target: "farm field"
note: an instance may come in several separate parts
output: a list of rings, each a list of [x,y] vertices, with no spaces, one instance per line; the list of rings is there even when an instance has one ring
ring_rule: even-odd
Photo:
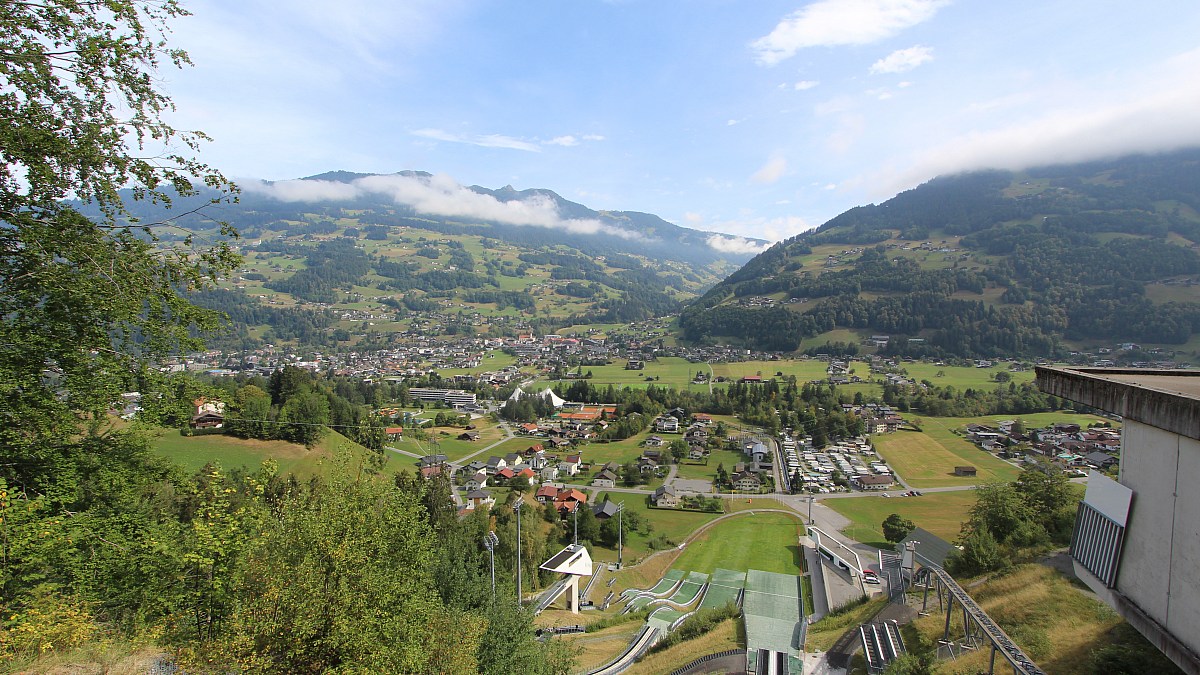
[[[1020,471],[1017,467],[995,457],[962,438],[951,433],[952,426],[943,425],[948,418],[928,418],[923,420],[921,432],[905,431],[873,437],[874,447],[891,468],[912,487],[919,488],[971,485],[992,480],[1014,480]],[[978,474],[974,477],[954,476],[955,466],[968,465],[976,467]]]
[[[1033,371],[1013,372],[1009,370],[1010,363],[1002,362],[988,368],[980,368],[964,366],[940,366],[930,363],[913,362],[902,364],[905,371],[918,382],[926,380],[939,387],[952,386],[957,389],[972,388],[990,389],[1000,384],[993,378],[1000,373],[1008,373],[1011,382],[1019,384],[1033,381],[1035,375]],[[943,374],[940,378],[938,372]]]
[[[740,571],[754,569],[785,574],[800,574],[801,556],[798,537],[803,525],[800,516],[769,512],[752,514],[748,512],[724,520],[712,526],[685,547],[672,566],[676,569],[710,574],[717,568]]]
[[[843,530],[846,535],[859,541],[891,550],[891,544],[887,543],[882,532],[882,522],[888,515],[895,513],[912,520],[915,524],[948,541],[953,541],[959,534],[961,523],[977,499],[974,490],[949,492],[926,493],[918,497],[898,497],[884,498],[879,495],[821,500],[821,505],[828,507],[851,520],[853,524]]]
[[[298,477],[309,477],[325,472],[324,464],[333,458],[335,450],[342,447],[349,448],[356,458],[362,458],[368,450],[333,431],[329,431],[313,449],[285,441],[261,441],[217,434],[185,437],[173,429],[160,429],[150,444],[152,449],[190,472],[197,471],[209,462],[217,462],[225,470],[240,468],[256,470],[264,460],[271,459],[277,461],[280,474],[293,473]],[[404,461],[393,453],[386,453],[385,471],[403,468]]]
[[[583,373],[592,372],[592,377],[589,381],[593,386],[600,387],[610,384],[618,388],[626,386],[643,387],[651,383],[657,386],[672,387],[679,389],[687,389],[690,379],[689,375],[706,368],[705,364],[696,364],[679,357],[664,357],[655,361],[645,362],[643,370],[625,370],[627,361],[620,359],[614,360],[611,365],[599,366],[587,366],[582,368]],[[568,379],[560,382],[571,382]],[[559,382],[552,380],[548,383]],[[540,381],[539,388],[543,385]]]

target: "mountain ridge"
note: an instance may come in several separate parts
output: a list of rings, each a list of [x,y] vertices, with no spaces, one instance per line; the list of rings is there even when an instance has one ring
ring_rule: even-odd
[[[884,351],[912,355],[996,356],[1047,356],[1085,344],[1139,342],[1196,350],[1200,331],[1200,297],[1194,289],[1200,281],[1200,148],[1155,155],[1136,155],[1113,160],[1035,168],[1020,172],[989,170],[939,177],[881,203],[851,208],[814,230],[774,244],[684,309],[680,324],[684,339],[700,342],[727,340],[789,351],[832,331],[849,331],[859,339],[882,333],[892,338]]]

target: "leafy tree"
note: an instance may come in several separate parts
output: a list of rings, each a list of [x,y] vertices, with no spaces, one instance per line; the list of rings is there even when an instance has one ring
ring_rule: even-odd
[[[281,426],[281,435],[288,440],[311,447],[320,440],[330,419],[330,411],[328,399],[323,395],[316,393],[304,393],[291,397],[283,406],[279,415],[279,422]]]
[[[593,513],[592,509],[585,504],[578,505],[578,534],[580,542],[595,542],[599,540],[601,532],[600,523]],[[571,534],[573,537],[575,522],[570,522]]]
[[[962,550],[952,553],[947,562],[947,570],[957,576],[975,576],[989,572],[1005,570],[1010,564],[1008,556],[996,538],[987,530],[979,530],[968,533],[961,541]]]
[[[276,428],[272,422],[271,397],[258,386],[250,384],[238,389],[233,402],[229,406],[225,422],[227,433],[244,438],[269,439],[275,434]]]
[[[991,482],[980,484],[976,489],[977,500],[971,509],[968,520],[964,527],[976,531],[987,531],[996,541],[1005,542],[1022,528],[1023,523],[1031,520],[1033,516],[1032,510],[1012,483]]]
[[[1065,473],[1057,466],[1047,461],[1038,461],[1028,467],[1019,475],[1015,484],[1016,490],[1030,508],[1035,519],[1043,527],[1056,539],[1064,543],[1068,541],[1072,530],[1076,504],[1078,500]]]
[[[404,494],[376,475],[353,480],[342,456],[329,482],[318,486],[312,495],[289,499],[281,509],[282,516],[264,537],[255,538],[232,594],[238,603],[225,636],[215,649],[249,672],[314,672],[353,665],[376,672],[425,672],[431,656],[423,646],[430,640],[430,625],[442,613],[432,581],[434,549],[427,544],[432,537],[416,495]]]
[[[688,454],[688,445],[686,441],[677,438],[672,440],[669,446],[670,454],[673,460],[677,463],[686,458]]]
[[[885,539],[890,542],[897,543],[901,541],[915,528],[915,524],[912,520],[901,517],[899,514],[891,513],[882,523],[882,528]]]
[[[162,38],[168,21],[185,13],[175,2],[126,2],[80,3],[54,0],[6,5],[0,20],[0,224],[0,381],[0,473],[14,485],[38,492],[50,491],[76,455],[80,420],[102,421],[107,410],[140,372],[148,376],[142,394],[153,397],[160,378],[144,365],[153,358],[200,345],[191,330],[215,328],[217,316],[186,301],[182,294],[227,274],[238,260],[225,242],[202,248],[185,236],[170,253],[156,248],[153,240],[166,226],[129,220],[120,190],[128,187],[133,198],[168,203],[179,195],[194,195],[193,179],[215,188],[227,185],[220,175],[187,156],[203,135],[178,132],[162,120],[172,101],[157,89],[159,65],[187,63],[186,53],[166,48]],[[81,204],[70,199],[82,200],[96,218],[84,217]]]

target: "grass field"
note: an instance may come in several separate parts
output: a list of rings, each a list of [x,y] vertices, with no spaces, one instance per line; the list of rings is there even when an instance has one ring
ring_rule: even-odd
[[[920,488],[967,485],[994,480],[1013,480],[1020,473],[1018,468],[991,455],[964,439],[950,432],[958,426],[945,423],[948,418],[924,418],[922,432],[904,431],[873,437],[874,446],[880,455],[898,475],[913,487]],[[977,468],[977,477],[954,476],[954,467],[960,465],[971,465]]]
[[[189,471],[197,471],[209,462],[217,462],[224,469],[244,468],[255,470],[267,459],[276,460],[281,474],[293,473],[300,477],[307,477],[323,473],[325,463],[334,456],[334,451],[340,447],[349,448],[356,457],[365,457],[366,449],[334,431],[328,431],[313,449],[285,441],[264,441],[238,438],[224,435],[183,436],[175,429],[162,429],[156,433],[151,446],[154,450]],[[403,459],[387,452],[385,470],[398,470],[404,466]]]
[[[1035,373],[1031,370],[1020,372],[1010,372],[1008,363],[1000,363],[989,368],[980,368],[961,366],[940,366],[930,363],[913,362],[904,364],[904,369],[917,381],[927,380],[940,387],[952,386],[958,389],[972,388],[989,390],[1000,384],[993,379],[997,373],[1009,373],[1012,382],[1019,384],[1032,381]],[[938,377],[939,372],[944,375]]]
[[[711,574],[715,569],[744,570],[753,569],[795,575],[800,574],[801,554],[798,542],[799,530],[803,528],[799,515],[792,516],[781,513],[749,513],[730,518],[713,525],[688,545],[675,561],[673,568]]]
[[[732,475],[735,463],[747,461],[747,457],[744,453],[726,450],[711,450],[707,463],[690,463],[686,461],[677,466],[677,475],[683,478],[711,480],[715,478],[717,467],[721,464],[727,472]]]
[[[900,497],[884,498],[877,495],[854,498],[822,499],[821,504],[850,519],[854,523],[843,530],[846,535],[856,540],[889,549],[893,546],[884,539],[881,524],[888,515],[895,513],[912,520],[915,524],[948,541],[952,541],[958,537],[961,525],[976,500],[975,492],[971,490],[949,492],[925,493],[919,497]]]
[[[583,446],[581,452],[584,460],[593,464],[594,471],[606,463],[611,461],[620,464],[637,459],[641,456],[644,448],[641,444],[650,435],[655,433],[650,429],[627,439],[605,443],[593,442]],[[676,434],[658,434],[667,442],[673,439],[683,437]],[[665,443],[659,450],[665,453],[669,450]]]
[[[720,513],[708,513],[667,509],[656,509],[649,506],[647,498],[643,495],[634,494],[611,493],[612,501],[624,502],[626,513],[636,513],[652,524],[652,530],[648,536],[626,529],[624,544],[624,561],[629,564],[653,552],[648,545],[648,540],[660,534],[676,544],[683,541],[693,530],[721,515]],[[616,548],[611,549],[596,545],[592,550],[592,559],[614,562],[618,559]]]

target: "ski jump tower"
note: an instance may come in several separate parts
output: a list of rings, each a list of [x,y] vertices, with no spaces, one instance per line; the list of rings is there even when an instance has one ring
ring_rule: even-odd
[[[592,563],[589,553],[583,545],[573,544],[568,546],[541,565],[539,569],[569,575],[559,594],[567,593],[567,604],[572,613],[579,613],[579,582],[581,578],[592,574]],[[550,600],[551,604],[559,595]]]

